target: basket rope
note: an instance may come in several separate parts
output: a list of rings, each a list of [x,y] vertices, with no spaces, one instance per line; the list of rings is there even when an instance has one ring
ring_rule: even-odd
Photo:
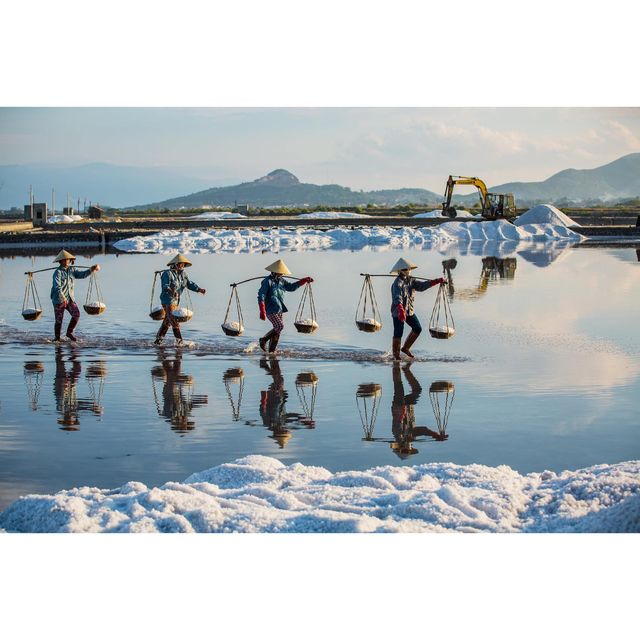
[[[315,323],[317,319],[315,305],[311,285],[310,283],[306,283],[299,303],[294,322],[299,322],[304,319],[305,313],[305,307],[308,307],[311,320]]]
[[[153,305],[155,294],[155,290],[158,276],[160,272],[156,271],[154,275],[153,283],[152,285],[150,302],[149,313],[151,314],[153,310]]]
[[[95,272],[91,272],[90,278],[85,301],[85,305],[88,305],[91,301],[92,295],[95,294],[97,301],[102,303],[104,302],[101,290]]]
[[[365,276],[358,303],[356,310],[355,318],[356,322],[364,320],[367,316],[367,308],[370,308],[373,319],[377,322],[381,322],[381,318],[370,275],[368,274]],[[362,309],[361,317],[359,318],[360,309]]]
[[[227,324],[228,321],[232,303],[235,299],[236,312],[239,324],[242,328],[243,324],[243,318],[239,296],[237,290],[237,285],[233,284],[224,319],[222,324]]]
[[[27,307],[32,300],[34,309],[42,309],[40,300],[32,273],[28,273],[24,296],[23,301],[22,309],[23,313]]]
[[[435,329],[440,326],[453,329],[455,330],[455,323],[452,314],[448,297],[446,294],[446,284],[440,283],[438,291],[430,319],[429,324],[429,329]],[[442,320],[444,320],[444,324],[442,324]]]

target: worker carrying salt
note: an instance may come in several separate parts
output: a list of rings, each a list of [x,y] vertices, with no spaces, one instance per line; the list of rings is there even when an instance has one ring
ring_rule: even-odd
[[[269,332],[259,339],[260,348],[264,351],[275,352],[282,331],[284,327],[283,316],[288,310],[284,302],[284,291],[291,292],[308,283],[314,282],[312,277],[306,277],[294,282],[288,282],[282,277],[292,274],[282,260],[278,260],[265,268],[271,274],[262,280],[258,294],[259,314],[261,320],[269,320],[273,327]]]
[[[162,324],[157,332],[154,344],[161,345],[170,326],[179,347],[183,342],[178,318],[193,313],[188,309],[179,309],[180,298],[185,288],[205,295],[207,291],[200,287],[187,276],[183,269],[193,264],[183,255],[179,253],[166,264],[170,269],[162,271],[160,301],[165,311],[165,315]]]
[[[410,349],[422,331],[421,325],[414,312],[414,291],[424,291],[434,286],[446,282],[443,278],[419,280],[411,276],[409,272],[418,267],[401,257],[396,263],[390,273],[398,275],[393,283],[391,289],[392,298],[391,309],[394,327],[394,331],[392,343],[392,351],[394,360],[400,360],[400,351],[413,360],[414,356]],[[405,322],[410,326],[411,331],[402,347],[401,342]]]
[[[53,261],[59,263],[59,267],[54,270],[51,294],[51,298],[54,308],[54,316],[55,320],[54,329],[55,341],[59,342],[65,309],[72,316],[67,328],[66,335],[69,340],[73,342],[78,341],[73,333],[79,321],[80,312],[74,298],[74,280],[87,278],[92,272],[100,270],[100,266],[96,264],[85,270],[74,268],[75,256],[63,249],[59,253]]]

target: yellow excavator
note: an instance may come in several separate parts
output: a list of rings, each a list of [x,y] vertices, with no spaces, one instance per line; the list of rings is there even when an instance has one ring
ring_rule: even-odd
[[[454,218],[457,216],[456,208],[451,206],[451,202],[455,185],[471,185],[476,187],[479,193],[481,208],[481,214],[483,218],[491,220],[501,218],[511,218],[516,216],[516,208],[514,196],[510,193],[504,194],[489,193],[484,181],[476,177],[454,176],[450,175],[447,181],[445,193],[445,200],[442,206],[442,215]]]

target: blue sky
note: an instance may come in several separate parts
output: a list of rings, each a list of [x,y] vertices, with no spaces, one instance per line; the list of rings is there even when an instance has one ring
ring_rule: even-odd
[[[163,108],[39,108],[0,108],[0,164],[52,163],[69,166],[93,162],[104,162],[121,165],[175,167],[211,181],[212,186],[254,179],[278,167],[290,170],[304,182],[341,184],[357,189],[424,187],[440,192],[447,174],[478,175],[491,184],[520,180],[527,181],[541,180],[564,168],[594,168],[629,153],[640,151],[640,108]]]

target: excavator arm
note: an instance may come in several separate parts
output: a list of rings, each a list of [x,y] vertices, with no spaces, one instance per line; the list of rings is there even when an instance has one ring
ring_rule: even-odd
[[[445,192],[445,200],[443,203],[443,215],[453,218],[457,217],[455,207],[451,207],[451,201],[455,185],[470,185],[474,186],[478,189],[483,215],[490,210],[491,206],[489,201],[488,192],[486,185],[482,180],[476,177],[472,177],[454,176],[450,175],[447,181]]]

